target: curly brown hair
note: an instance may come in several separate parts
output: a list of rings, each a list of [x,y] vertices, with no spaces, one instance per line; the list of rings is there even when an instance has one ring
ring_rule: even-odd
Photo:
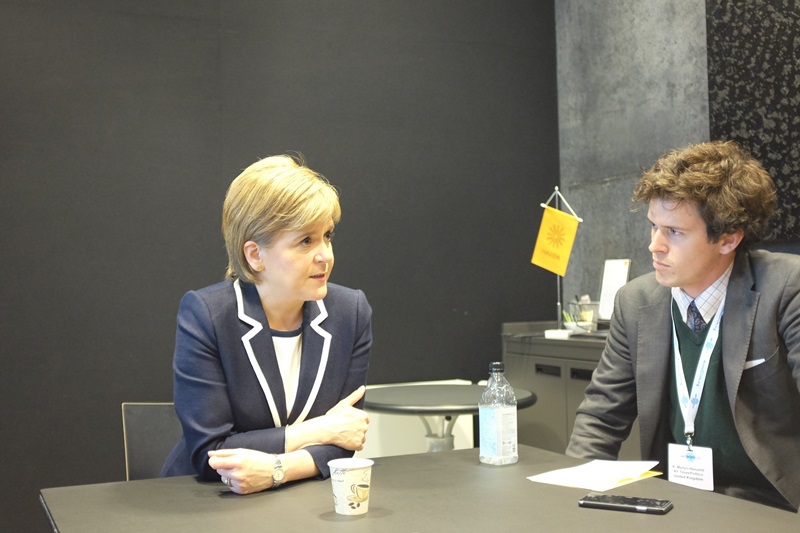
[[[633,201],[647,203],[654,198],[680,203],[687,201],[695,203],[706,225],[709,242],[717,242],[721,236],[742,230],[744,235],[740,246],[747,248],[763,239],[767,232],[769,220],[775,210],[776,200],[775,186],[771,178],[758,161],[734,141],[714,141],[687,146],[683,149],[669,151],[658,160],[650,170],[646,171],[634,190]]]

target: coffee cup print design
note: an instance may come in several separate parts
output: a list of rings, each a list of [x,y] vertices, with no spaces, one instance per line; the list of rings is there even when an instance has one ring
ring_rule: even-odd
[[[351,487],[351,492],[354,494],[347,497],[350,502],[349,505],[353,510],[361,506],[361,503],[367,500],[369,496],[369,484],[365,483],[359,484],[353,484]]]
[[[348,504],[351,509],[356,509],[360,507],[362,503],[368,500],[369,494],[370,471],[366,469],[360,483],[354,484],[351,485],[351,489],[352,495],[348,496],[347,498],[350,503]]]

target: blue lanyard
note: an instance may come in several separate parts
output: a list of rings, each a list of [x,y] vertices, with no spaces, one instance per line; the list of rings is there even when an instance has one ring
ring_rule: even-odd
[[[675,357],[675,364],[676,382],[680,408],[684,421],[686,442],[690,450],[695,430],[695,421],[707,374],[711,356],[718,340],[720,326],[725,304],[724,299],[713,320],[703,345],[692,383],[691,394],[689,391],[685,378],[674,319],[674,313],[671,306],[673,338],[673,346]]]

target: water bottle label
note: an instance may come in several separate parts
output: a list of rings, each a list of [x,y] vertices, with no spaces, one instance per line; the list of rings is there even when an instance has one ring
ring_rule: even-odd
[[[498,432],[499,426],[497,418],[497,408],[487,407],[479,407],[479,414],[480,438],[480,455],[486,457],[494,457],[498,456],[498,442],[499,444]]]
[[[501,421],[502,428],[501,430],[500,449],[501,456],[505,457],[517,454],[517,417],[516,406],[508,406],[500,409],[502,418]]]
[[[480,455],[486,457],[505,457],[517,454],[517,429],[516,406],[504,406],[502,407],[479,407],[480,427]]]

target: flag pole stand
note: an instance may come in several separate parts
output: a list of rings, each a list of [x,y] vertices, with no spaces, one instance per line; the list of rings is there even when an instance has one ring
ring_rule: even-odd
[[[557,300],[556,304],[557,308],[557,329],[561,330],[564,328],[563,317],[562,290],[562,276],[556,273],[557,283]],[[558,186],[556,186],[554,192],[558,194],[555,195],[555,208],[559,210],[560,204],[559,200],[561,196],[558,189]]]
[[[579,222],[583,222],[583,219],[578,216],[567,201],[565,197],[561,194],[558,186],[555,186],[553,192],[546,202],[541,204],[541,207],[547,207],[551,200],[555,199],[555,208],[560,211],[560,201],[562,200],[571,213]],[[557,310],[557,329],[562,330],[564,325],[563,318],[562,289],[562,276],[556,273],[557,289],[557,300],[556,304]]]

